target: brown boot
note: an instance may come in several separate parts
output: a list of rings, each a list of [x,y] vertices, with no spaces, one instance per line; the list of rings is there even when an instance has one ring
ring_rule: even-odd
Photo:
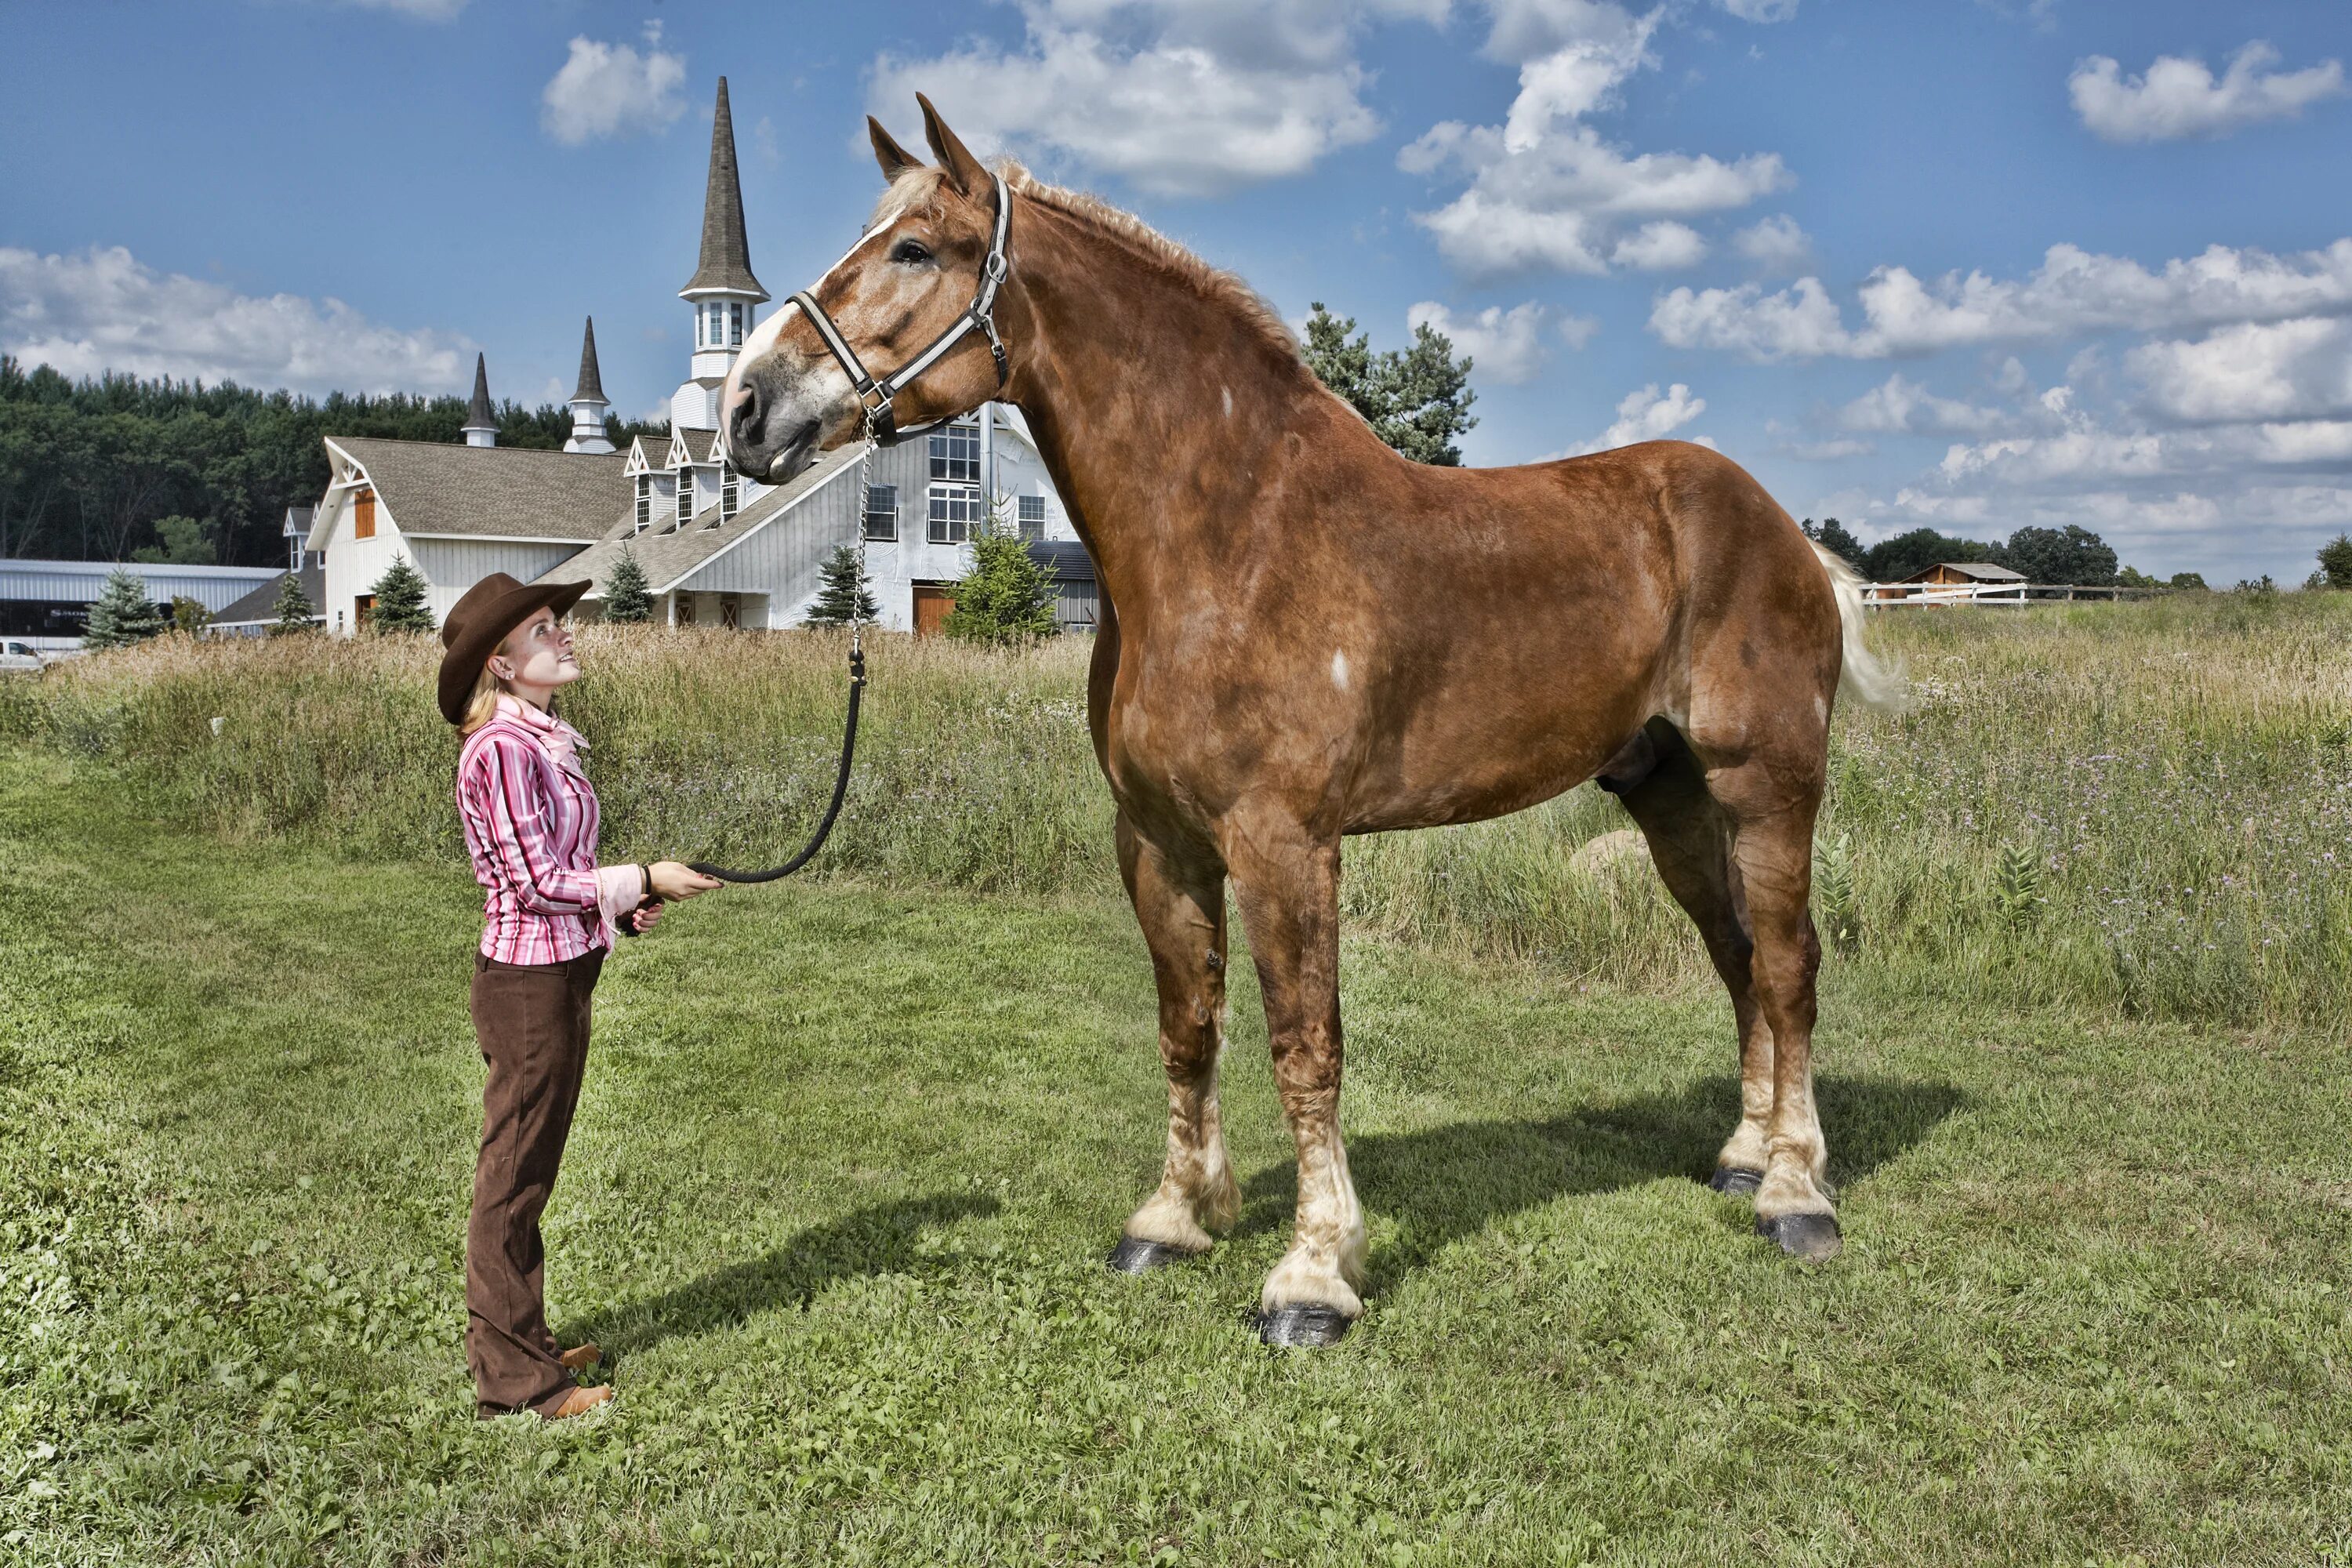
[[[579,1415],[610,1401],[614,1396],[614,1390],[609,1384],[591,1387],[576,1387],[568,1394],[563,1401],[546,1419],[560,1420]]]
[[[591,1342],[563,1352],[558,1356],[562,1365],[569,1371],[576,1373],[596,1367],[602,1363],[601,1348]]]

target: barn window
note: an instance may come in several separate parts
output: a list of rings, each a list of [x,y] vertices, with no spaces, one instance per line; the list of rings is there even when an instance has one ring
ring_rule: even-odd
[[[867,487],[864,517],[864,536],[870,541],[895,541],[898,537],[898,492],[896,485],[873,485]]]
[[[730,346],[740,347],[743,342],[745,306],[739,302],[729,305]]]
[[[979,488],[971,485],[933,484],[929,490],[929,541],[933,543],[961,543],[967,540],[982,517]]]
[[[719,522],[730,521],[740,510],[740,478],[731,468],[723,468],[721,471],[719,509]]]
[[[643,531],[650,526],[652,512],[652,494],[653,483],[651,474],[640,474],[636,480],[636,496],[635,527],[637,531]]]
[[[693,471],[689,468],[681,468],[678,473],[676,515],[677,527],[683,528],[693,516],[695,486]]]
[[[1023,495],[1018,498],[1019,537],[1025,541],[1035,541],[1044,539],[1045,518],[1045,499],[1040,495]]]
[[[353,501],[354,513],[353,536],[355,540],[373,539],[375,535],[376,515],[376,497],[372,488],[362,487],[354,493]]]
[[[980,479],[979,463],[980,450],[979,432],[976,425],[955,424],[929,437],[929,478],[933,479],[975,483]]]

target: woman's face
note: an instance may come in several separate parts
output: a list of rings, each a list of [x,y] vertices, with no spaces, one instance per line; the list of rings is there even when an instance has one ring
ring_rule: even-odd
[[[508,637],[488,663],[491,672],[517,688],[551,689],[576,679],[582,673],[574,656],[570,631],[547,609],[542,607]]]

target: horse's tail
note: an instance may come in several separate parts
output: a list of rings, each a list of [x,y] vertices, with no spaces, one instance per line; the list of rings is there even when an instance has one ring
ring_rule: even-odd
[[[1870,649],[1865,639],[1866,609],[1862,593],[1863,578],[1845,559],[1814,542],[1811,546],[1830,577],[1838,609],[1842,635],[1841,693],[1869,707],[1896,711],[1908,704],[1908,689],[1901,669],[1881,661]]]

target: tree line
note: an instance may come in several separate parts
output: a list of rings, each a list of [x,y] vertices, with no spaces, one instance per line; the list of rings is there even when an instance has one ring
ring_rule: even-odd
[[[2031,584],[2084,586],[2205,587],[2202,577],[2193,573],[2178,574],[2168,584],[2119,563],[2116,553],[2096,532],[2071,524],[2062,529],[2029,526],[2017,529],[2004,541],[1975,541],[1922,526],[1866,546],[1833,516],[1817,524],[1809,517],[1800,524],[1808,538],[1853,564],[1865,579],[1876,583],[1899,582],[1938,563],[1987,563],[2020,573]]]
[[[323,400],[237,385],[108,375],[75,381],[45,365],[26,369],[12,356],[0,356],[0,556],[265,565],[283,557],[282,519],[288,507],[315,504],[330,479],[321,437],[331,435],[458,442],[468,405],[464,398],[331,394]],[[529,408],[509,400],[495,410],[500,446],[557,450],[572,434],[571,412],[558,404]],[[620,447],[642,433],[667,437],[667,425],[607,418],[607,436]]]

